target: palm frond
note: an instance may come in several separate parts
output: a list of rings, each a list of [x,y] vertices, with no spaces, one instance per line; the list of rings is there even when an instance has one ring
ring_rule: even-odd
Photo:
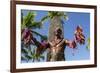
[[[40,61],[40,59],[43,59],[44,61],[44,56],[40,54],[34,54],[33,53],[32,58],[38,61]]]
[[[50,18],[48,17],[50,16],[46,16],[42,18],[41,21],[43,23]]]
[[[21,49],[21,51],[22,53],[27,54],[29,52],[25,49]]]
[[[64,13],[63,18],[66,20],[68,20],[68,15],[67,14],[65,15]]]
[[[45,36],[37,32],[32,30],[32,33],[36,35],[36,36],[40,36],[42,38],[40,39],[47,40],[47,36]]]
[[[32,25],[27,26],[30,28],[37,29],[38,27],[38,29],[42,28],[42,23],[40,22],[34,22],[34,21],[30,24]]]
[[[28,14],[22,18],[23,22],[22,21],[22,25],[27,27],[31,25],[32,23],[33,20],[34,22],[35,13],[34,13],[30,11],[29,13],[28,11]]]
[[[25,55],[25,57],[29,60],[33,58],[29,55]]]

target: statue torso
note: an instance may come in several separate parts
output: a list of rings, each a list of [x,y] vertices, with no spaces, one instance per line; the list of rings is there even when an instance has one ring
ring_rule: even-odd
[[[60,39],[60,41],[58,38],[58,40],[50,42],[50,61],[64,61],[65,60],[64,53],[65,45],[66,47],[65,40],[64,39]]]

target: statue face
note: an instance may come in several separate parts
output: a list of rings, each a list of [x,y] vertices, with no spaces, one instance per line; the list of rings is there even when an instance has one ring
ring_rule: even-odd
[[[61,36],[62,34],[62,30],[59,28],[57,28],[54,33],[55,33],[55,36]]]

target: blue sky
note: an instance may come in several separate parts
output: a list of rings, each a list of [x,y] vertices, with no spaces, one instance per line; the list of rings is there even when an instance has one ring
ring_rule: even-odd
[[[73,40],[74,38],[74,32],[77,26],[80,25],[82,26],[84,35],[85,35],[87,41],[88,37],[90,37],[90,15],[91,14],[87,13],[79,12],[81,13],[77,12],[67,12],[68,18],[68,20],[64,20],[64,25],[63,23],[64,29],[64,38],[69,40]],[[64,51],[65,55],[66,61],[79,60],[85,60],[90,59],[90,51],[86,49],[87,42],[86,41],[85,45],[79,45],[78,43],[77,49],[77,51],[76,49],[74,56],[72,53],[73,51],[74,50],[68,47],[66,47],[65,52]],[[49,20],[45,22],[42,28],[43,29],[36,29],[35,31],[39,32],[40,33],[48,36],[48,30],[50,25],[50,21]],[[48,12],[46,11],[35,11],[37,14],[35,18],[36,21],[40,21],[42,17],[45,17],[43,16],[47,15]],[[27,10],[22,10],[24,16],[26,16],[29,11]],[[38,40],[38,37],[37,38]]]

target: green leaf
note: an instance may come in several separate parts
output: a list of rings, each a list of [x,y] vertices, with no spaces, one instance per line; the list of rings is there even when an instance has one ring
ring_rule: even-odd
[[[41,21],[43,23],[50,18],[48,17],[50,16],[46,16],[42,18]]]
[[[28,55],[25,55],[25,56],[28,60],[32,59],[32,57]]]
[[[41,40],[47,40],[47,36],[45,35],[41,37]]]
[[[68,19],[67,13],[63,12],[53,11],[49,11],[47,16],[45,16],[40,20],[43,22],[49,19],[49,18],[52,19],[57,16],[58,17],[60,17],[62,21],[63,19],[62,18],[66,19]]]
[[[68,20],[68,16],[67,15],[63,15],[63,18],[66,20]]]
[[[32,30],[32,33],[36,35],[41,37],[42,38],[40,39],[47,40],[47,36],[44,36],[37,32]]]
[[[26,49],[21,49],[21,51],[22,53],[27,54],[28,53]]]
[[[42,26],[42,23],[40,22],[35,22],[33,21],[31,25],[27,26],[30,28],[37,29],[38,28],[39,30]]]
[[[22,24],[23,22],[22,26],[26,26],[27,27],[31,25],[32,23],[32,21],[34,21],[35,14],[34,13],[30,11],[31,12],[27,12],[29,13],[24,17],[23,16],[23,20]]]

